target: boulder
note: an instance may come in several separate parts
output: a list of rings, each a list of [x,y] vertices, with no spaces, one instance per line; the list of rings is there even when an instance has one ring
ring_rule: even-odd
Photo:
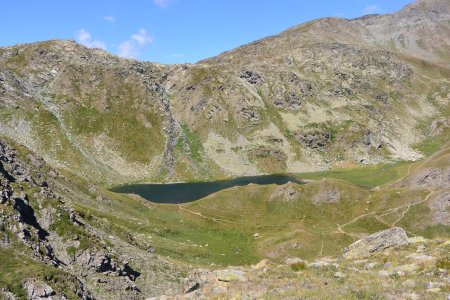
[[[393,273],[386,270],[380,270],[378,273],[379,276],[382,277],[389,277],[393,275]]]
[[[265,269],[270,267],[273,263],[269,260],[268,259],[264,259],[262,260],[258,263],[257,264],[252,266],[252,269],[257,270]]]
[[[26,281],[23,286],[27,293],[28,297],[28,299],[52,299],[55,294],[54,290],[48,285],[45,283],[40,281],[34,280],[36,281]]]
[[[214,276],[212,272],[208,270],[204,269],[195,269],[188,274],[188,277],[183,280],[182,285],[182,293],[185,294],[191,293],[199,289],[204,285],[211,282],[216,282],[217,280],[216,276]]]
[[[344,253],[343,256],[348,259],[359,258],[366,257],[375,252],[380,251],[393,247],[397,247],[403,245],[408,244],[408,238],[406,232],[402,228],[397,227],[385,230],[375,233],[357,241],[352,244],[343,250]]]
[[[239,77],[245,80],[249,83],[253,85],[262,84],[264,81],[259,74],[254,71],[246,70],[239,74]]]
[[[346,275],[344,273],[340,272],[336,272],[332,275],[337,279],[345,279],[346,277]]]
[[[308,264],[308,268],[322,268],[331,267],[336,268],[336,269],[340,267],[334,260],[331,260],[324,258],[320,259],[318,259],[313,262]]]
[[[228,284],[234,282],[245,282],[248,280],[245,272],[239,268],[228,267],[230,268],[212,271],[204,269],[196,269],[192,271],[188,274],[188,277],[183,280],[182,285],[182,294],[188,294],[201,289],[205,286],[213,286],[216,288],[220,287],[220,282],[224,284]]]
[[[364,265],[364,269],[367,270],[371,270],[375,268],[380,264],[376,262],[369,262],[371,263],[367,263]]]
[[[280,187],[274,190],[270,197],[270,200],[279,199],[283,201],[288,202],[298,197],[298,192],[296,188],[295,190],[295,183],[290,182],[280,186]]]
[[[123,261],[111,258],[111,255],[102,250],[89,249],[77,253],[75,259],[76,263],[84,267],[87,267],[94,270],[95,272],[117,276],[123,276],[128,277],[131,281],[135,281],[138,276],[140,276],[140,272],[133,269],[129,266],[127,261]]]
[[[421,254],[413,253],[405,257],[407,258],[411,260],[412,260],[424,263],[425,262],[431,262],[437,260],[434,257],[426,254]]]
[[[430,219],[432,225],[439,225],[450,226],[450,210],[449,212],[450,204],[450,192],[446,192],[436,197],[427,204],[430,209]]]
[[[216,276],[218,281],[227,282],[232,282],[239,281],[243,282],[247,281],[246,275],[244,271],[237,269],[232,268],[228,268],[228,269],[221,270],[217,270],[213,272],[215,276]]]
[[[417,271],[419,268],[419,266],[418,265],[413,263],[414,264],[407,264],[398,266],[393,268],[392,270],[395,272],[413,273]]]
[[[301,259],[297,257],[290,257],[292,258],[288,258],[285,260],[285,264],[288,265],[292,265],[304,263],[307,264],[307,262],[306,261]]]

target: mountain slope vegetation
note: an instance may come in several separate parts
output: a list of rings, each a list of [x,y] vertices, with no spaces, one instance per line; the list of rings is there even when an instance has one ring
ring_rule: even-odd
[[[344,299],[378,298],[440,299],[448,292],[450,217],[450,3],[446,0],[419,0],[392,14],[366,16],[354,19],[325,18],[298,25],[283,32],[193,64],[167,65],[119,58],[99,49],[89,49],[69,40],[54,40],[0,48],[0,298],[143,299],[165,295],[176,298],[219,297],[318,298],[338,295]],[[310,180],[307,184],[249,185],[225,189],[194,202],[181,204],[156,204],[134,195],[112,193],[111,186],[133,182],[201,181],[270,173],[289,173]],[[363,245],[373,248],[367,257],[349,257],[348,252]]]
[[[350,20],[331,18],[321,19],[294,27],[278,35],[264,39],[192,65],[165,65],[121,59],[98,49],[88,49],[71,41],[51,41],[0,48],[1,104],[0,127],[3,133],[25,145],[53,163],[102,182],[191,180],[279,172],[309,172],[356,164],[388,163],[399,160],[417,160],[425,154],[415,146],[436,135],[436,126],[448,128],[450,67],[448,57],[450,8],[446,1],[417,1],[398,13]]]

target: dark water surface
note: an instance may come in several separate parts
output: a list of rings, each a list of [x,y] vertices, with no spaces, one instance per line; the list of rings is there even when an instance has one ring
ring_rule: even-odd
[[[174,204],[191,202],[205,197],[211,194],[224,189],[236,186],[244,186],[252,183],[260,185],[275,184],[280,185],[292,182],[303,184],[303,181],[293,176],[287,175],[265,175],[261,176],[240,177],[234,179],[209,182],[173,183],[165,184],[135,184],[119,186],[112,189],[113,192],[133,194],[136,194],[150,201],[157,203],[170,203]]]

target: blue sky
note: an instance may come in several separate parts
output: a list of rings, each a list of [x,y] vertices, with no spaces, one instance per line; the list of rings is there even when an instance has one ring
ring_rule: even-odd
[[[329,16],[352,18],[371,13],[387,13],[399,10],[412,0],[317,0],[313,1],[299,0],[124,0],[80,0],[76,1],[52,0],[16,0],[2,2],[0,10],[1,29],[0,38],[0,46],[4,46],[58,38],[63,39],[73,39],[89,47],[103,48],[112,53],[136,59],[166,63],[194,62],[267,36],[278,33],[292,26],[317,18]]]

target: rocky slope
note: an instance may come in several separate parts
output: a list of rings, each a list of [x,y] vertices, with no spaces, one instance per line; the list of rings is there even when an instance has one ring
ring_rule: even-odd
[[[352,164],[419,159],[422,154],[413,147],[431,136],[431,123],[448,119],[450,92],[449,38],[450,32],[448,0],[420,0],[391,15],[369,16],[352,20],[329,18],[313,21],[290,29],[278,35],[264,39],[192,65],[162,65],[121,59],[98,49],[87,49],[71,41],[54,41],[0,48],[0,128],[2,133],[32,149],[53,164],[104,182],[117,182],[127,180],[183,180],[278,172],[302,172]]]
[[[226,190],[193,203],[180,205],[156,205],[134,197],[116,195],[63,170],[57,171],[32,151],[3,139],[0,143],[0,262],[0,297],[8,299],[22,298],[83,299],[143,299],[154,296],[162,299],[223,297],[278,298],[294,297],[321,298],[336,295],[343,299],[367,297],[418,299],[440,299],[448,293],[449,248],[448,185],[450,178],[441,179],[425,186],[409,181],[431,165],[438,165],[445,170],[450,164],[446,159],[450,147],[445,148],[419,164],[409,165],[407,176],[395,183],[371,191],[341,180],[325,179],[304,185],[262,186],[253,185]],[[230,265],[244,265],[225,268]]]
[[[2,288],[20,298],[28,295],[29,299],[47,298],[58,299],[75,298],[88,299],[104,298],[113,299],[140,299],[142,294],[149,295],[158,295],[172,286],[178,286],[182,265],[175,266],[153,253],[154,249],[149,245],[126,239],[122,240],[118,235],[112,236],[110,232],[105,231],[103,221],[83,213],[79,214],[72,201],[93,201],[92,197],[101,197],[98,193],[80,190],[64,176],[50,166],[40,157],[22,147],[20,152],[4,141],[0,141],[0,258],[2,269],[0,276]]]
[[[210,298],[370,298],[441,299],[449,292],[450,146],[450,3],[446,0],[420,0],[393,14],[361,17],[353,20],[326,18],[302,24],[281,33],[191,65],[164,65],[118,58],[99,49],[89,49],[70,41],[51,41],[0,48],[0,299],[79,299]],[[300,172],[332,168],[347,168],[310,175],[314,181],[305,185],[297,184],[237,187],[218,192],[196,202],[179,205],[158,205],[131,195],[120,195],[107,190],[112,184],[141,180],[164,181],[201,179],[276,172]],[[418,159],[428,154],[424,160],[357,168],[362,164]]]
[[[266,259],[250,267],[232,267],[212,271],[201,269],[192,271],[184,281],[184,294],[176,296],[171,295],[167,298],[180,299],[219,299],[231,297],[249,299],[275,298],[280,299],[381,299],[444,299],[449,295],[450,279],[448,272],[449,241],[431,241],[420,237],[408,238],[403,229],[395,228],[379,232],[360,240],[344,251],[344,256],[319,258],[311,262],[295,257],[288,258],[283,264],[277,264]]]

